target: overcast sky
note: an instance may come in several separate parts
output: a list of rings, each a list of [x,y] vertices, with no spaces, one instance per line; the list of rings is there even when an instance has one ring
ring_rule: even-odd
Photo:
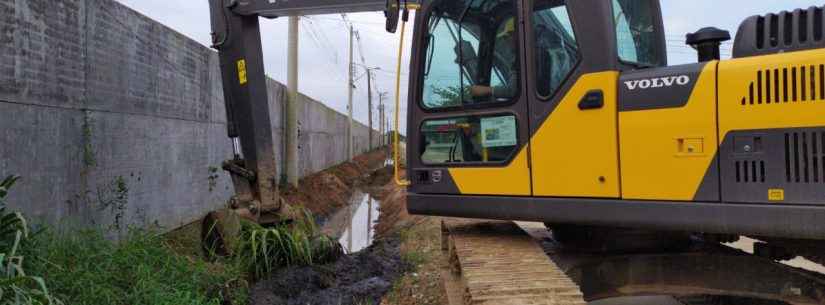
[[[346,113],[347,95],[346,79],[347,71],[348,30],[340,15],[324,15],[304,18],[301,23],[299,74],[299,91],[323,102],[339,112]],[[707,0],[663,0],[662,4],[668,43],[669,65],[696,62],[696,53],[684,45],[684,35],[706,26],[714,26],[728,30],[734,35],[741,21],[752,15],[823,4],[821,1],[805,0],[747,0],[729,1]],[[377,91],[388,91],[390,99],[394,101],[394,76],[399,38],[397,34],[386,33],[383,28],[384,18],[382,13],[349,14],[349,18],[360,33],[363,55],[368,66],[382,68],[375,74]],[[210,44],[210,24],[207,0],[116,0],[206,45]],[[262,31],[266,73],[283,84],[286,80],[286,64],[287,26],[286,19],[262,20]],[[366,78],[358,80],[354,109],[356,119],[362,122],[367,120],[367,101]],[[405,129],[407,74],[409,58],[407,51],[402,66],[402,130]],[[730,54],[730,43],[723,46],[723,57]],[[361,62],[358,48],[356,46],[356,62]],[[363,68],[359,68],[357,76],[363,75]],[[377,110],[373,115],[377,123]],[[405,44],[409,50],[409,39]]]

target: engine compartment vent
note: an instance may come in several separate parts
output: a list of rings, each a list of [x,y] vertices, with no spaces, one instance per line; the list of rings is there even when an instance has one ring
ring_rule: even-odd
[[[825,182],[825,132],[806,132],[802,131],[785,133],[785,176],[787,183],[816,183]]]
[[[813,65],[792,66],[783,68],[760,70],[754,76],[753,81],[746,90],[746,94],[741,100],[741,105],[746,106],[768,104],[825,101],[825,64]]]
[[[737,58],[820,48],[825,48],[825,21],[823,7],[811,7],[805,10],[799,9],[789,12],[785,11],[778,13],[773,13],[762,16],[753,16],[745,20],[740,26],[734,42],[733,57]]]
[[[735,161],[736,175],[736,183],[765,183],[767,175],[766,169],[766,165],[764,160],[755,161],[753,160],[747,160],[743,161]]]

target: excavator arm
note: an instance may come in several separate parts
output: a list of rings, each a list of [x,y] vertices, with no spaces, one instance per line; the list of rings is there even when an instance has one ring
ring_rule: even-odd
[[[210,5],[213,46],[219,53],[229,138],[233,141],[234,159],[224,162],[223,168],[231,174],[236,193],[231,200],[231,206],[239,211],[242,216],[264,223],[278,222],[292,217],[289,206],[281,201],[278,195],[279,177],[277,173],[272,121],[269,110],[267,86],[267,80],[264,69],[259,17],[274,18],[285,16],[377,11],[384,11],[388,18],[388,30],[393,31],[398,19],[399,1],[372,0],[209,0]]]

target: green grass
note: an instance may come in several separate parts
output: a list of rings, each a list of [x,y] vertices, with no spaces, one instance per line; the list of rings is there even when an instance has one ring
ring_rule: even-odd
[[[54,297],[50,292],[43,278],[39,276],[32,275],[26,267],[27,263],[24,251],[30,244],[30,231],[26,220],[22,214],[7,210],[5,201],[7,194],[20,177],[11,176],[0,181],[0,305],[57,305],[62,304],[60,300]]]
[[[239,249],[235,253],[235,260],[240,262],[257,278],[263,278],[279,268],[287,266],[324,264],[335,259],[344,252],[336,241],[320,233],[310,213],[304,209],[304,216],[292,224],[266,228],[253,223],[246,222],[242,225]]]
[[[45,230],[35,235],[21,250],[26,258],[25,269],[32,274],[36,274],[48,283],[49,292],[67,304],[80,305],[222,305],[226,299],[234,305],[246,305],[250,274],[261,279],[283,266],[306,265],[328,262],[342,252],[335,241],[323,236],[307,213],[306,220],[268,229],[254,223],[244,223],[241,236],[240,248],[235,250],[231,256],[207,261],[195,250],[201,245],[193,240],[198,235],[191,232],[176,232],[167,236],[144,230],[132,230],[118,241],[107,239],[106,233],[100,230],[71,231],[67,233],[57,233],[51,230]]]
[[[418,269],[419,266],[429,262],[429,255],[420,247],[410,247],[401,252],[401,258],[403,262],[414,269]],[[409,228],[404,228],[399,231],[399,238],[403,244],[418,242],[421,238],[421,232],[416,231]]]
[[[176,253],[163,236],[147,230],[133,230],[118,241],[107,239],[104,230],[71,231],[58,233],[47,228],[32,234],[24,215],[6,210],[5,198],[18,178],[11,177],[0,182],[0,305],[59,305],[63,304],[82,305],[223,305],[228,300],[235,304],[246,304],[246,291],[244,267],[232,261],[209,263],[199,258]]]
[[[249,278],[261,278],[284,266],[317,264],[335,259],[342,251],[336,242],[320,233],[308,211],[303,218],[289,225],[267,228],[251,223],[243,223],[239,244],[231,256],[204,259],[200,247],[198,225],[164,235],[148,230],[130,230],[117,240],[107,239],[112,235],[102,230],[71,230],[60,232],[46,228],[32,235],[24,215],[6,210],[4,200],[16,178],[12,177],[0,182],[0,305],[227,305],[245,305],[248,301]]]
[[[142,304],[173,305],[220,305],[229,292],[243,296],[243,272],[232,264],[212,264],[175,253],[165,244],[162,236],[146,231],[133,231],[118,243],[107,239],[101,231],[84,231],[65,234],[41,233],[29,249],[29,270],[48,280],[50,290],[67,304],[88,305],[138,305]],[[244,304],[244,298],[232,300],[237,304]]]

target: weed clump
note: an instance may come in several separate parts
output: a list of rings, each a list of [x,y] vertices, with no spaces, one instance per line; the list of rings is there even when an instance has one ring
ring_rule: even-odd
[[[236,260],[247,266],[248,270],[254,274],[255,278],[261,279],[279,268],[293,266],[304,266],[327,263],[336,259],[344,253],[338,242],[321,233],[314,221],[312,215],[304,209],[303,217],[290,224],[285,224],[272,227],[264,227],[256,223],[246,222],[242,223],[241,236],[238,250],[234,251]]]
[[[26,219],[19,213],[7,211],[5,199],[8,192],[18,179],[18,177],[11,176],[0,182],[0,304],[31,305],[52,305],[62,304],[60,300],[52,296],[47,287],[46,283],[42,277],[29,275],[29,274],[38,274],[29,272],[25,265],[28,265],[22,250],[29,245],[30,233]]]

